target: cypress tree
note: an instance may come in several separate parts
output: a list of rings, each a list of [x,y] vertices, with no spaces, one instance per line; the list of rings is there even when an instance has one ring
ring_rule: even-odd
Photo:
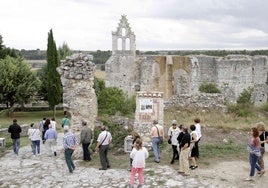
[[[62,87],[59,73],[56,70],[56,68],[60,65],[60,61],[58,57],[58,54],[55,42],[53,38],[53,35],[52,28],[48,34],[47,54],[47,79],[48,77],[47,84],[47,95],[48,99],[49,107],[54,110],[54,117],[55,115],[55,106],[61,102],[62,96]]]

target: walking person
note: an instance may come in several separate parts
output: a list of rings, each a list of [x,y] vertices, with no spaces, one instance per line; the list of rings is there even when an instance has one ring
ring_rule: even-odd
[[[163,126],[159,125],[157,120],[154,120],[153,123],[153,125],[151,129],[151,134],[149,135],[151,135],[153,151],[155,157],[154,161],[157,163],[161,162],[160,161],[160,142],[162,138],[163,140]]]
[[[255,168],[263,174],[265,172],[263,171],[262,171],[260,166],[257,163],[258,159],[260,155],[260,151],[261,143],[259,137],[259,133],[257,128],[256,127],[252,127],[254,128],[251,128],[251,137],[248,144],[248,148],[250,151],[249,155],[250,171],[249,177],[244,180],[248,181],[252,181],[255,179],[253,179],[255,172]]]
[[[179,146],[180,150],[179,165],[179,173],[181,173],[183,175],[188,176],[190,175],[189,162],[190,143],[191,139],[189,132],[188,134],[188,129],[187,127],[183,127],[183,133],[184,133],[180,144]]]
[[[55,121],[55,117],[52,117],[50,121],[50,123],[52,127],[52,129],[56,130],[57,128],[57,122]]]
[[[263,157],[265,152],[265,144],[264,144],[265,142],[268,143],[268,132],[266,131],[265,130],[265,124],[263,122],[259,122],[255,124],[255,126],[257,129],[259,133],[259,137],[261,144],[261,149],[260,147],[261,154],[258,159],[258,162],[257,162],[259,166],[260,166],[262,171],[258,171],[258,174],[263,175],[261,174],[265,173],[265,169]]]
[[[54,153],[54,156],[57,156],[56,148],[57,134],[56,130],[52,127],[52,124],[49,124],[49,129],[45,132],[45,136],[44,137],[46,141],[46,143],[49,149],[49,156],[53,155],[51,154]]]
[[[101,131],[102,131],[98,136],[96,149],[95,147],[95,150],[100,153],[99,154],[101,165],[102,167],[98,169],[101,170],[106,170],[111,167],[110,166],[109,160],[107,155],[108,155],[109,144],[111,143],[112,139],[111,133],[108,131],[107,131],[105,126],[101,126]]]
[[[47,118],[45,121],[45,123],[43,125],[43,129],[42,136],[43,144],[44,144],[46,140],[45,137],[44,138],[46,132],[49,128],[50,123],[50,119]]]
[[[173,154],[172,159],[170,163],[173,164],[175,159],[178,160],[179,158],[179,154],[177,149],[178,141],[177,139],[179,135],[180,131],[180,130],[177,126],[177,122],[176,120],[172,120],[171,125],[171,126],[168,131],[168,135],[170,140],[170,142],[172,146]]]
[[[129,188],[134,188],[135,175],[138,173],[138,177],[139,183],[138,187],[142,187],[142,186],[144,182],[143,172],[145,167],[145,159],[148,158],[149,154],[147,149],[146,148],[142,146],[142,140],[139,138],[138,138],[135,143],[135,145],[130,154],[130,158],[134,159],[133,160],[132,163],[132,167],[130,175],[130,181]]]
[[[70,121],[67,114],[63,117],[65,118],[62,118],[61,124],[62,122],[62,128],[64,128],[64,126],[70,126]]]
[[[20,145],[20,134],[22,130],[20,126],[20,125],[17,124],[17,119],[14,119],[13,122],[13,124],[9,126],[8,131],[10,134],[11,132],[11,137],[13,144],[13,150],[16,155],[20,154],[19,153]]]
[[[72,159],[72,155],[78,144],[78,140],[76,136],[77,135],[75,135],[69,131],[69,126],[64,126],[64,131],[63,142],[64,152],[66,163],[70,173],[73,173],[75,166]]]
[[[32,153],[35,152],[32,150],[34,150],[32,141],[31,137],[34,130],[33,125],[34,127],[34,123],[31,123],[29,128],[28,129],[27,136],[28,134],[29,140],[31,145]]]
[[[88,148],[91,142],[93,137],[92,136],[92,130],[88,127],[87,122],[83,121],[82,124],[82,128],[80,136],[81,144],[82,142],[83,156],[83,160],[86,161],[91,161],[91,158],[89,148]]]
[[[31,133],[31,141],[33,145],[33,154],[34,156],[39,155],[40,155],[40,147],[41,137],[41,133],[38,127],[38,125],[34,125],[33,127],[33,131]]]

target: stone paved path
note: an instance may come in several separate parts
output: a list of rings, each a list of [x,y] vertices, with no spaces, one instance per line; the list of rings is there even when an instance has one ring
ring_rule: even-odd
[[[41,148],[41,155],[34,157],[31,153],[30,145],[21,148],[18,156],[14,155],[12,150],[0,159],[0,165],[1,169],[0,174],[0,187],[7,188],[50,188],[48,187],[59,188],[63,187],[70,188],[84,187],[87,188],[123,188],[128,187],[129,177],[129,170],[112,168],[105,171],[100,171],[96,168],[90,167],[85,167],[81,165],[80,160],[74,160],[76,168],[73,174],[69,173],[65,162],[62,147],[62,138],[63,134],[59,132],[58,145],[58,156],[49,156],[46,148],[42,143]],[[145,181],[144,188],[168,188],[177,187],[190,188],[197,187],[201,188],[228,187],[258,187],[254,183],[248,184],[240,180],[236,182],[229,176],[233,176],[231,172],[239,169],[232,169],[232,164],[227,164],[228,166],[220,167],[223,169],[213,169],[195,170],[189,177],[185,177],[177,173],[178,169],[162,164],[155,164],[155,166],[145,169]],[[243,162],[242,166],[248,168],[244,171],[247,172],[249,165]],[[225,179],[225,174],[228,174],[227,179]]]

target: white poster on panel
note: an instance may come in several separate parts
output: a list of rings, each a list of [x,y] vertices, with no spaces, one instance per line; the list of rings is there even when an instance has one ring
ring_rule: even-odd
[[[143,113],[152,113],[153,111],[153,99],[141,99],[140,102],[140,112]]]

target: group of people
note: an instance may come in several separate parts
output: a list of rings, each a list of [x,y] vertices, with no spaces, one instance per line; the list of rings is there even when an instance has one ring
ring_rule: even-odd
[[[265,143],[268,143],[268,132],[266,131],[265,130],[265,124],[262,122],[257,122],[251,129],[251,135],[250,139],[248,143],[249,156],[250,170],[249,177],[248,177],[244,180],[249,181],[253,181],[254,179],[255,169],[257,169],[257,173],[258,173],[260,177],[265,173],[263,156],[265,152]]]
[[[170,163],[173,164],[175,160],[179,160],[179,172],[186,176],[190,175],[190,169],[193,170],[197,168],[197,162],[196,160],[199,156],[199,151],[198,144],[202,136],[201,131],[200,119],[195,117],[194,124],[190,125],[190,133],[187,127],[182,124],[178,126],[176,120],[172,120],[171,125],[168,131],[168,142],[172,147],[172,158]],[[154,152],[155,158],[155,162],[159,163],[160,159],[159,154],[160,153],[159,148],[160,139],[158,138],[157,129],[160,133],[163,133],[163,127],[159,125],[154,120],[152,130],[151,128],[152,145]],[[160,134],[160,136],[164,136],[162,135]]]
[[[179,160],[179,172],[186,176],[190,175],[190,169],[194,170],[198,167],[196,161],[199,156],[198,142],[199,142],[202,136],[201,131],[200,118],[194,118],[195,125],[191,125],[190,128],[191,132],[188,134],[188,128],[183,125],[177,126],[177,121],[172,119],[171,126],[168,131],[169,142],[172,146],[173,155],[170,163],[173,164],[175,160]],[[130,154],[130,164],[131,170],[130,177],[129,188],[134,188],[134,183],[135,175],[138,174],[138,180],[139,182],[138,187],[142,187],[144,180],[143,175],[143,171],[145,167],[145,159],[149,156],[147,148],[142,146],[142,140],[138,134],[134,130],[132,133],[133,142],[132,145],[132,150]],[[164,131],[163,126],[160,125],[157,120],[154,119],[150,134],[154,156],[154,162],[160,163],[160,145],[163,141],[164,135]],[[191,165],[189,165],[189,160],[191,161]]]

